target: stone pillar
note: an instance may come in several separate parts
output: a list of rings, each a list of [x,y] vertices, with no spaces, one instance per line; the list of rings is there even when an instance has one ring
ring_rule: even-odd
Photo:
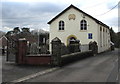
[[[94,54],[97,54],[98,52],[98,46],[96,41],[93,42],[94,46]]]
[[[27,51],[27,41],[24,37],[23,39],[19,39],[18,42],[18,50],[16,58],[16,63],[19,64],[25,64],[25,58]]]
[[[93,42],[91,42],[93,41],[89,42],[89,50],[93,50]]]
[[[90,42],[89,45],[89,50],[92,50],[93,54],[97,54],[98,53],[98,49],[97,42],[93,41],[95,42]]]
[[[61,66],[61,40],[60,39],[56,37],[56,38],[53,39],[51,43],[52,45],[52,65],[55,66]]]

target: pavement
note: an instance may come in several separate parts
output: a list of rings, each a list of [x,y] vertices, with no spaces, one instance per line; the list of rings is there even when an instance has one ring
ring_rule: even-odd
[[[118,50],[118,80],[119,84],[120,84],[120,47]]]
[[[118,82],[119,78],[118,72],[119,68],[117,64],[118,64],[118,49],[114,50],[116,51],[107,52],[99,54],[95,56],[90,57],[83,59],[80,60],[69,64],[62,67],[58,67],[52,68],[49,66],[31,66],[25,65],[19,66],[13,63],[5,62],[5,55],[3,58],[3,65],[2,70],[3,78],[3,82],[7,82],[11,81],[16,82],[50,82]]]
[[[0,56],[0,60],[2,57],[2,82],[8,82],[17,80],[23,78],[32,74],[38,73],[39,72],[44,71],[48,69],[51,69],[51,66],[47,66],[46,64],[46,66],[38,65],[34,66],[36,65],[18,65],[13,62],[6,62],[6,56]]]
[[[0,83],[2,83],[2,57],[0,55]]]

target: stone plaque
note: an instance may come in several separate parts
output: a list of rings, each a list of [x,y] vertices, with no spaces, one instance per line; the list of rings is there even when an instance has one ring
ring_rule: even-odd
[[[68,17],[69,20],[73,19],[74,21],[76,17],[75,14],[70,14]]]

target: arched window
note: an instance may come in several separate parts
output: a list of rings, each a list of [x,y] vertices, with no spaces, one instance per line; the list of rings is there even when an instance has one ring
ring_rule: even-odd
[[[65,21],[59,21],[59,30],[64,30],[64,24],[65,26],[64,22]]]
[[[86,20],[82,20],[80,23],[80,29],[83,30],[87,30],[87,24]]]

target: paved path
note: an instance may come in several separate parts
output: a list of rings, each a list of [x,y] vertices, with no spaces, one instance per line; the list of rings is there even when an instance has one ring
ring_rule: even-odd
[[[0,84],[2,81],[2,56],[0,56]]]
[[[119,84],[120,84],[120,49],[119,47],[118,54],[118,80]]]
[[[25,82],[112,82],[110,81],[115,82],[117,81],[117,74],[119,74],[115,72],[117,68],[116,67],[117,65],[116,64],[118,57],[118,50],[114,50],[116,51],[101,53],[103,54],[99,54],[95,56],[84,59],[78,61],[65,66],[61,68],[60,69],[50,73],[40,76],[24,81]],[[108,80],[111,79],[111,81]],[[114,77],[116,78],[113,78]]]
[[[23,78],[24,77],[38,72],[43,71],[52,67],[48,66],[39,66],[41,65],[37,66],[34,66],[30,65],[32,66],[28,65],[17,65],[14,63],[4,61],[6,60],[6,58],[5,60],[6,56],[3,56],[2,63],[2,80],[3,78],[2,82],[8,82],[19,79],[19,78]],[[2,57],[1,55],[0,57]]]

